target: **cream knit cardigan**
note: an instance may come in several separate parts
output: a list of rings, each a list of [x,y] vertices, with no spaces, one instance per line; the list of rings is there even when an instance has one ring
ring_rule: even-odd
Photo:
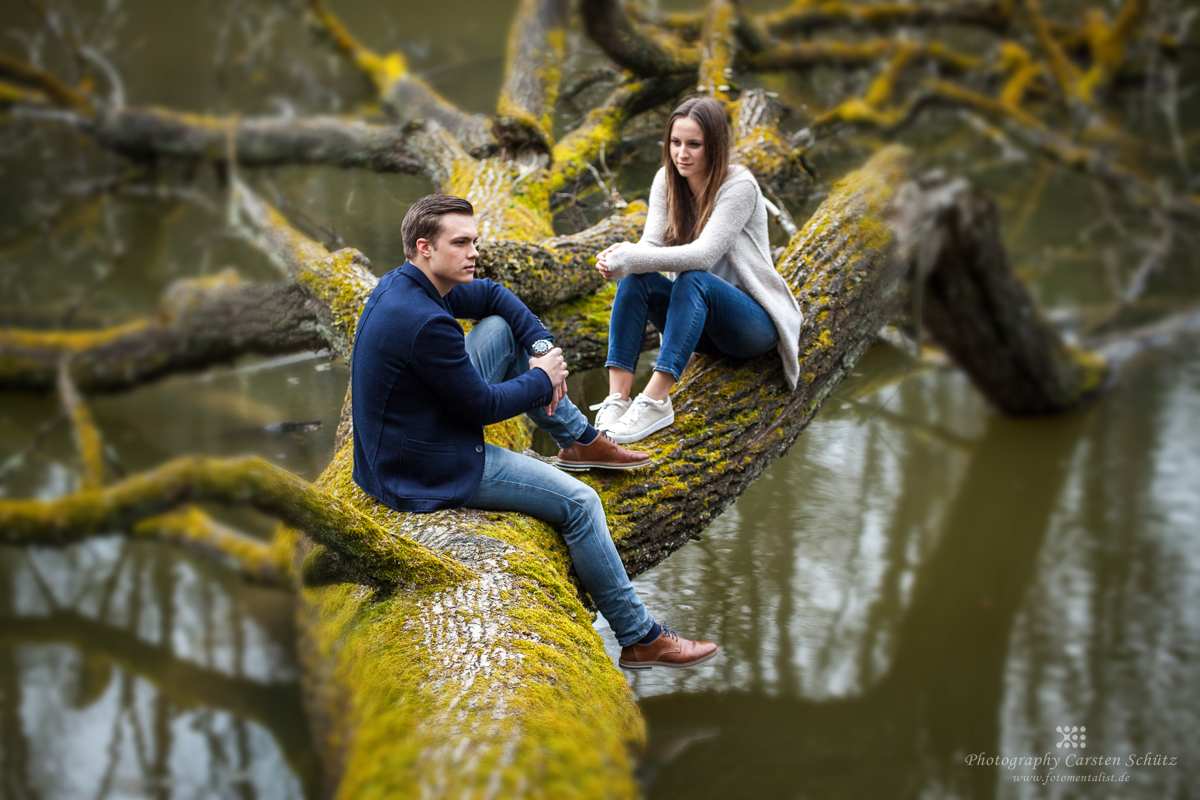
[[[632,273],[666,272],[673,281],[675,273],[691,270],[708,270],[726,254],[744,289],[768,314],[774,323],[779,336],[778,350],[790,388],[795,389],[799,378],[798,343],[803,317],[797,302],[783,278],[773,266],[768,239],[766,206],[756,179],[746,168],[734,164],[718,191],[710,217],[697,239],[685,245],[664,246],[663,239],[667,218],[665,166],[656,174],[651,191],[648,213],[643,235],[637,244],[625,244],[608,253],[607,264],[616,280]]]

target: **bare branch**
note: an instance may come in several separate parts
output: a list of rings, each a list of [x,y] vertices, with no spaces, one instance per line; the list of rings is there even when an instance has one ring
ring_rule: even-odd
[[[736,51],[733,31],[737,18],[736,6],[729,0],[711,0],[706,11],[700,44],[701,58],[699,68],[698,91],[709,95],[728,108],[730,103],[729,96],[734,55]]]
[[[334,117],[282,118],[260,118],[214,117],[154,108],[104,112],[96,119],[94,131],[98,144],[132,158],[142,160],[163,157],[225,161],[230,140],[239,164],[248,168],[291,164],[322,164],[346,168],[359,167],[379,172],[427,173],[426,165],[419,156],[420,145],[414,141],[426,133],[422,128],[408,129],[398,125],[380,125]]]
[[[552,150],[552,166],[542,182],[548,194],[558,191],[584,171],[588,164],[598,160],[603,148],[612,153],[620,143],[623,126],[629,119],[674,97],[691,85],[694,78],[690,75],[676,75],[631,82],[615,89],[601,106],[591,110],[582,125],[563,138]]]
[[[911,55],[912,60],[935,64],[945,74],[963,74],[981,68],[982,59],[957,52],[940,42],[918,43],[888,37],[855,42],[829,41],[802,41],[777,43],[759,52],[740,55],[740,63],[754,72],[771,72],[787,70],[807,70],[819,66],[832,66],[844,68],[858,68],[872,65],[904,45],[913,48]]]
[[[294,229],[279,212],[256,195],[240,180],[233,178],[230,183],[230,212],[235,228],[270,258],[290,280],[297,282],[315,302],[322,321],[320,327],[322,337],[349,363],[354,334],[361,310],[377,281],[370,269],[370,262],[357,250],[348,248],[332,253]]]

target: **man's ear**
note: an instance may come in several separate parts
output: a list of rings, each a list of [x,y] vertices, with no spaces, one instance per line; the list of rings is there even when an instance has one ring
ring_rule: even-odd
[[[420,238],[416,241],[415,245],[419,255],[427,258],[431,256],[432,244],[428,239]]]

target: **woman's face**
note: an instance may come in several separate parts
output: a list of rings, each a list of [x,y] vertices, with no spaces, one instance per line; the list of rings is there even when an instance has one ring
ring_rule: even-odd
[[[705,175],[708,165],[708,157],[705,147],[704,135],[700,126],[695,120],[688,117],[679,117],[673,124],[669,136],[669,150],[671,159],[680,175],[686,179],[699,179]]]

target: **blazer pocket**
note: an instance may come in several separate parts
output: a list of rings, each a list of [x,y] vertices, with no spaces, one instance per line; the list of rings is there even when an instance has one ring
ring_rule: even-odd
[[[456,467],[457,459],[457,448],[453,445],[430,443],[405,438],[401,452],[400,471],[403,481],[419,488],[421,498],[448,500],[456,494],[458,476]]]

